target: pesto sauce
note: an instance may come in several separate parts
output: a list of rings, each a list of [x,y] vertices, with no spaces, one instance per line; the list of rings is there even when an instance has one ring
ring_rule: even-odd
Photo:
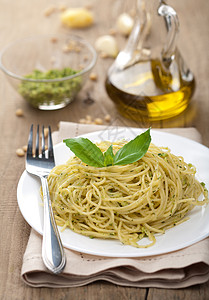
[[[32,106],[37,107],[41,105],[57,105],[66,101],[73,98],[75,95],[81,88],[82,78],[79,76],[75,78],[62,81],[52,82],[34,82],[26,81],[22,80],[21,84],[19,86],[19,92]],[[60,70],[54,69],[44,72],[38,70],[34,70],[29,74],[23,78],[42,80],[43,79],[55,79],[62,78],[76,74],[79,72],[70,68],[64,68]]]

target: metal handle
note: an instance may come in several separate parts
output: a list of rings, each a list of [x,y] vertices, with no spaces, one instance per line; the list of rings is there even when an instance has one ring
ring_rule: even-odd
[[[55,273],[60,273],[64,268],[66,263],[66,259],[64,251],[62,244],[56,224],[54,218],[49,194],[48,187],[47,177],[41,177],[42,189],[43,193],[44,209],[44,228],[43,232],[42,255],[45,266],[52,272]]]

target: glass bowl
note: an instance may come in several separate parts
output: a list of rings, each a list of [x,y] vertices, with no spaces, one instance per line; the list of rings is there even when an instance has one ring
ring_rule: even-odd
[[[23,39],[16,41],[4,48],[0,55],[0,67],[3,71],[11,84],[25,100],[33,106],[42,110],[53,110],[62,108],[73,101],[78,92],[80,91],[89,75],[96,62],[97,55],[95,50],[87,41],[80,37],[72,35],[49,35],[45,36],[36,36]]]

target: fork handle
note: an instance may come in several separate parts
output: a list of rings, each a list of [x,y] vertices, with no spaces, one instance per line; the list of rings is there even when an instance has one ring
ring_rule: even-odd
[[[60,273],[64,268],[66,263],[66,259],[64,251],[58,230],[55,221],[52,208],[51,203],[48,187],[47,177],[42,176],[41,179],[43,195],[44,207],[44,225],[43,236],[42,251],[42,255],[43,261],[45,265],[51,272],[56,273]]]

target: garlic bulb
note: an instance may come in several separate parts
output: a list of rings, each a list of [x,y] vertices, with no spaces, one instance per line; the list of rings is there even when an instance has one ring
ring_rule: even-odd
[[[113,36],[107,35],[103,35],[105,36],[100,36],[95,42],[95,46],[96,50],[105,54],[110,57],[116,57],[118,53],[118,46],[116,40]]]
[[[133,18],[129,15],[126,13],[124,13],[120,15],[117,20],[117,28],[120,33],[127,36],[128,35],[129,35],[132,30],[134,22]]]

